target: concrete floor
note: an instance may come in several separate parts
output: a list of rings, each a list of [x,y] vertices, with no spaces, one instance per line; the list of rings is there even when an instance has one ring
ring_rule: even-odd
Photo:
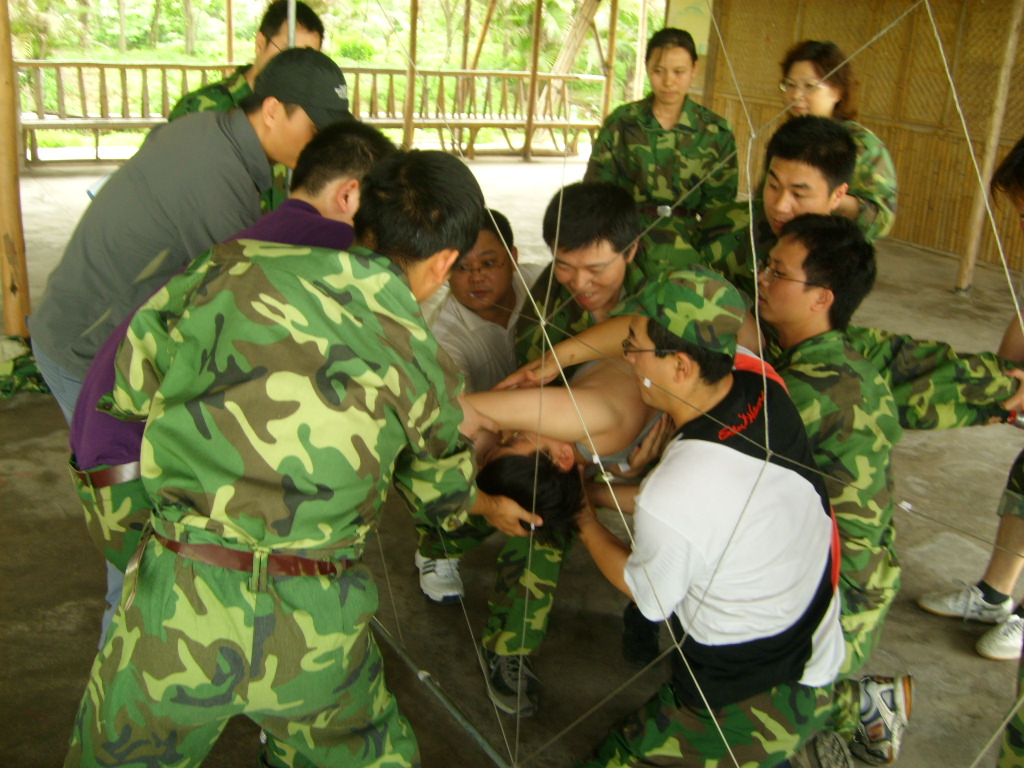
[[[939,433],[909,433],[896,451],[899,546],[904,565],[904,585],[870,669],[881,674],[912,673],[917,681],[914,714],[899,765],[909,767],[993,765],[995,753],[984,748],[1013,702],[1015,665],[984,660],[973,652],[973,642],[985,628],[923,614],[912,602],[921,592],[980,577],[997,523],[993,511],[1009,466],[1024,438],[1013,426],[996,426]],[[0,575],[6,596],[1,609],[0,766],[59,766],[95,649],[104,591],[103,562],[90,543],[65,469],[67,428],[53,399],[23,393],[0,405]],[[540,716],[519,722],[496,713],[488,702],[473,650],[483,622],[497,540],[468,556],[463,567],[468,596],[463,607],[436,607],[419,593],[412,563],[414,539],[408,516],[397,508],[388,510],[373,560],[383,595],[380,621],[399,638],[417,667],[428,672],[509,765],[563,766],[584,755],[613,722],[644,700],[667,672],[667,665],[635,678],[618,651],[622,598],[604,582],[581,547],[570,553],[547,641],[535,662],[543,684]],[[970,298],[951,294],[956,262],[894,242],[882,245],[879,285],[856,319],[860,322],[953,342],[961,350],[980,350],[996,346],[1012,307],[1005,278],[996,270],[981,266]],[[87,200],[84,190],[110,167],[81,166],[26,171],[21,182],[32,295],[37,298]],[[544,259],[539,220],[549,198],[561,185],[582,177],[582,162],[547,160],[528,163],[503,159],[472,162],[490,204],[510,215],[524,259]],[[390,684],[420,737],[425,766],[472,768],[493,764],[403,661],[382,642]],[[246,720],[234,720],[205,764],[216,767],[254,765],[256,730]]]

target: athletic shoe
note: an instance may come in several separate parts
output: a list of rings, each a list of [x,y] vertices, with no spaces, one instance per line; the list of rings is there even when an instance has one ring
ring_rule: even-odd
[[[419,573],[420,590],[434,602],[445,604],[458,602],[465,594],[461,577],[459,573],[459,559],[435,559],[425,558],[417,551],[415,557],[415,563]]]
[[[622,653],[626,661],[638,668],[644,668],[653,662],[659,655],[659,644],[660,624],[649,620],[641,613],[637,605],[631,602],[624,611],[623,618]]]
[[[791,756],[788,761],[780,764],[779,768],[844,768],[854,768],[853,758],[846,743],[839,734],[833,731],[822,731],[813,735],[798,752]]]
[[[978,586],[965,584],[962,589],[952,592],[930,593],[918,598],[917,603],[924,610],[937,615],[987,623],[998,623],[1011,614],[1014,608],[1012,598],[1008,598],[1000,604],[992,604],[985,601]]]
[[[997,625],[983,634],[976,643],[975,648],[978,654],[989,659],[1001,661],[1015,661],[1021,658],[1024,641],[1024,618],[1013,613]]]
[[[865,693],[869,701],[869,711],[861,710],[861,721],[854,739],[849,746],[854,756],[865,762],[875,765],[890,765],[897,759],[903,735],[911,715],[912,707],[913,679],[910,675],[897,678],[870,676],[861,679],[862,697]]]
[[[487,667],[487,686],[490,699],[498,709],[506,713],[530,718],[536,713],[539,701],[539,680],[533,672],[528,655],[499,655],[483,648],[484,661]]]

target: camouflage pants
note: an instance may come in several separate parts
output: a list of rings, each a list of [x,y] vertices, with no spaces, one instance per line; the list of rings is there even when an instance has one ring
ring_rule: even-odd
[[[910,429],[941,429],[984,424],[994,417],[1002,417],[1005,413],[997,404],[1017,390],[1017,380],[1003,373],[1004,369],[1019,366],[992,353],[960,356],[946,343],[919,340],[882,330],[852,326],[847,327],[846,336],[854,348],[878,370],[889,385],[897,404],[901,425]]]
[[[140,479],[133,480],[101,488],[94,488],[84,484],[75,471],[77,467],[73,455],[69,462],[71,478],[84,511],[87,528],[91,539],[106,559],[123,573],[132,554],[139,545],[152,505]],[[101,466],[92,469],[105,468]]]
[[[798,685],[780,685],[763,694],[721,708],[713,713],[679,704],[670,684],[665,683],[641,710],[627,718],[616,732],[597,748],[590,758],[576,764],[578,768],[625,768],[629,766],[677,766],[681,768],[714,768],[733,764],[730,750],[739,765],[769,768],[785,761],[825,724],[831,695],[830,688],[814,688]]]
[[[536,650],[543,641],[562,565],[567,548],[544,544],[531,537],[507,537],[497,560],[497,574],[495,588],[488,602],[489,614],[481,640],[483,647],[499,655],[526,655]],[[458,558],[485,540],[495,529],[480,518],[473,517],[470,523],[452,532],[442,532],[437,529],[420,526],[420,553],[427,558]]]
[[[97,658],[78,713],[65,766],[199,766],[231,716],[245,713],[277,741],[279,751],[293,750],[314,765],[374,766],[400,768],[420,765],[416,738],[385,684],[380,654],[367,626],[377,606],[377,590],[368,572],[359,564],[335,577],[268,577],[265,591],[250,590],[252,575],[183,559],[150,539],[141,563],[134,602],[127,610],[123,600],[105,644]]]

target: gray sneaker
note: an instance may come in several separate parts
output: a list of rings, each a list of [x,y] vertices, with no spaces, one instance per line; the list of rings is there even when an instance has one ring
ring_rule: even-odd
[[[918,607],[936,615],[988,623],[998,623],[1011,614],[1014,606],[1012,598],[1008,598],[1000,604],[995,605],[987,602],[983,599],[981,590],[977,586],[965,584],[959,591],[925,594],[917,600]]]
[[[490,699],[498,709],[506,713],[526,717],[532,717],[537,711],[539,699],[539,680],[533,672],[528,655],[499,655],[482,648],[484,662],[487,668],[487,686]]]

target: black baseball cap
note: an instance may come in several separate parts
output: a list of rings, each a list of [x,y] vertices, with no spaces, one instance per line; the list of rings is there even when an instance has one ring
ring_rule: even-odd
[[[327,55],[311,48],[293,48],[283,51],[271,59],[257,76],[254,87],[254,93],[258,98],[274,97],[282,102],[297,104],[302,107],[319,130],[342,119],[351,119],[346,82],[341,69]]]

